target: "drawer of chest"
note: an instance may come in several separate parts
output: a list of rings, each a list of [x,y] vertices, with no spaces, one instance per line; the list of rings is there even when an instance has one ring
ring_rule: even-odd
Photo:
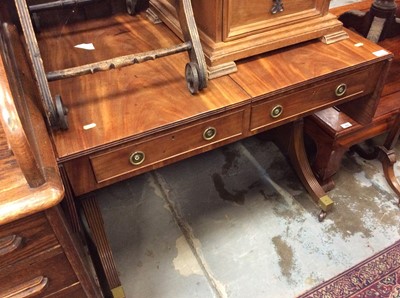
[[[70,264],[61,249],[57,249],[32,259],[28,262],[11,266],[7,266],[0,271],[0,297],[46,297],[51,294],[72,286],[79,285],[78,280]],[[61,295],[55,295],[55,297],[61,297]]]
[[[43,214],[39,213],[5,225],[0,226],[0,269],[5,266],[23,261],[33,256],[53,248],[59,245],[58,241],[55,236],[47,220]]]
[[[233,113],[213,118],[204,122],[183,128],[174,130],[160,136],[141,142],[140,141],[117,149],[95,155],[90,157],[91,165],[97,182],[100,183],[126,174],[154,168],[161,164],[165,164],[169,161],[174,160],[178,160],[190,156],[195,150],[204,150],[218,143],[223,143],[236,137],[240,136],[243,132],[243,124],[244,110],[233,112]]]
[[[374,71],[375,67],[371,67],[360,71],[351,73],[321,84],[315,84],[306,89],[294,92],[290,94],[279,97],[256,104],[252,107],[250,128],[252,131],[267,127],[273,127],[285,122],[299,118],[325,107],[336,105],[351,99],[372,93],[376,85],[376,75],[371,75]]]

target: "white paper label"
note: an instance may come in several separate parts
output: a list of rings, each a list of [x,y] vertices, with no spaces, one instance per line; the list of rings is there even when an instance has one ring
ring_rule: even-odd
[[[388,54],[389,53],[385,50],[384,49],[374,52],[373,53],[375,56],[380,57]]]
[[[350,127],[353,125],[349,122],[347,122],[340,125],[343,129],[345,129]]]
[[[90,124],[84,125],[83,128],[84,130],[88,130],[96,127],[96,123],[92,123]]]
[[[91,43],[84,43],[76,45],[75,44],[75,48],[78,48],[88,50],[95,50],[94,45]]]

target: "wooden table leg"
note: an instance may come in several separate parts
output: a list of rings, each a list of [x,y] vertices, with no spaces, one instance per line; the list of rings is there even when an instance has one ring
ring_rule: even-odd
[[[398,204],[400,207],[400,186],[394,173],[394,169],[393,167],[396,162],[396,156],[394,151],[394,147],[398,140],[400,132],[400,113],[398,113],[390,130],[389,131],[384,143],[383,146],[377,146],[378,154],[378,158],[382,164],[385,177],[388,183],[392,188],[399,198]]]
[[[394,170],[394,165],[396,162],[396,155],[394,149],[395,144],[398,140],[400,132],[400,113],[398,113],[390,129],[383,145],[374,147],[374,150],[368,151],[358,145],[353,145],[350,149],[355,152],[363,158],[367,160],[378,159],[382,164],[384,175],[386,180],[396,194],[399,198],[398,204],[400,208],[400,185],[395,175]]]
[[[84,214],[89,230],[90,237],[94,244],[97,251],[97,255],[101,263],[104,274],[113,298],[124,298],[125,294],[120,282],[111,249],[108,242],[104,227],[104,223],[95,196],[91,196],[82,200],[82,205]]]
[[[306,153],[304,143],[303,120],[301,119],[274,129],[271,133],[273,140],[281,150],[282,152],[286,153],[300,180],[314,201],[322,210],[319,216],[319,220],[322,221],[325,217],[328,211],[330,211],[333,206],[333,202],[323,189],[315,177],[311,169]]]
[[[379,149],[378,158],[382,164],[383,170],[386,180],[390,186],[397,195],[399,198],[398,204],[400,208],[400,184],[399,184],[394,172],[394,168],[393,167],[396,162],[396,156],[394,151],[392,150],[388,150],[383,146],[379,146],[378,149]]]
[[[345,13],[338,18],[342,21],[345,27],[354,29],[360,34],[374,42],[377,42],[400,34],[400,19],[396,17],[397,6],[395,0],[375,0],[372,5],[369,12],[364,12],[352,10]]]

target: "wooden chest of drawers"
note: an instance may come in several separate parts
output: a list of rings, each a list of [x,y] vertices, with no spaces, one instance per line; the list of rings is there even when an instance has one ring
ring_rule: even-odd
[[[319,38],[333,34],[340,38],[345,38],[341,23],[333,15],[328,13],[330,0],[293,0],[289,1],[267,0],[197,0],[192,2],[194,12],[209,69],[210,79],[236,70],[234,61],[257,54],[312,39]],[[151,11],[155,13],[158,17],[177,33],[179,34],[179,25],[174,7],[174,0],[150,0]]]
[[[69,297],[93,297],[94,293],[87,292],[87,283],[83,288],[82,281],[82,277],[87,273],[78,272],[77,268],[81,266],[71,245],[71,243],[67,244],[68,250],[66,252],[66,231],[64,235],[53,229],[54,221],[62,221],[61,214],[57,208],[53,208],[47,211],[38,213],[7,224],[0,226],[0,297]],[[61,238],[63,243],[58,240]],[[51,218],[51,224],[48,218]]]

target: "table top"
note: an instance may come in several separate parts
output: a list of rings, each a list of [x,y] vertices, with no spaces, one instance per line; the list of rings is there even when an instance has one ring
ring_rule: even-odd
[[[297,87],[321,80],[330,75],[381,60],[386,59],[389,54],[376,54],[383,48],[349,31],[350,38],[333,44],[327,45],[317,40],[308,42],[249,58],[238,62],[238,72],[233,74],[210,80],[208,88],[193,96],[187,91],[183,68],[188,61],[187,53],[183,53],[120,69],[52,82],[50,84],[52,95],[61,94],[64,103],[69,109],[68,117],[70,126],[67,131],[53,132],[53,139],[59,160],[70,159],[118,144],[132,140],[213,115],[220,112],[246,105],[254,101],[281,93]],[[42,32],[38,39],[46,71],[52,71],[129,54],[170,46],[181,42],[162,24],[154,25],[143,16],[115,15],[109,18],[93,20],[50,29]],[[73,47],[83,43],[93,43],[95,50],[84,50]]]

